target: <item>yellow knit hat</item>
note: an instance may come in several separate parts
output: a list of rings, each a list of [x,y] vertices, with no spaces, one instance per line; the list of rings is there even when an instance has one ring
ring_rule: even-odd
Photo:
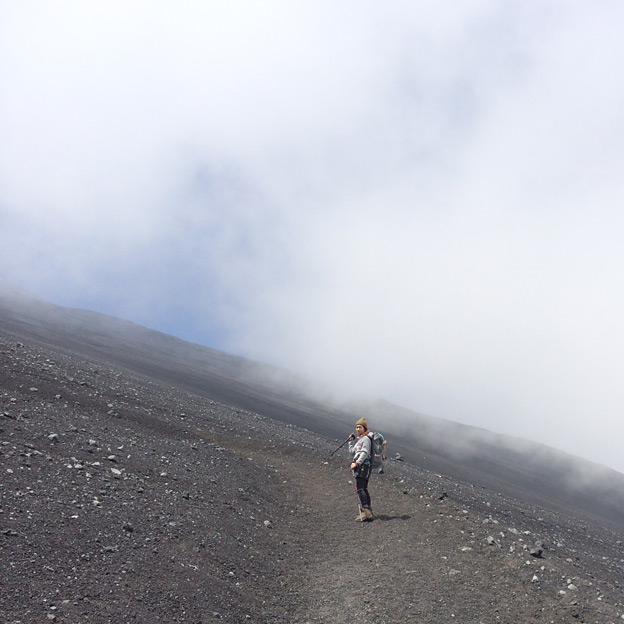
[[[357,425],[361,425],[366,429],[364,430],[368,430],[368,427],[366,419],[363,417],[356,422],[356,427]]]

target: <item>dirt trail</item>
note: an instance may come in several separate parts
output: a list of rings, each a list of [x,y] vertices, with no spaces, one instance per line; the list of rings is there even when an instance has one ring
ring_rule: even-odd
[[[440,490],[434,491],[411,484],[392,472],[392,461],[385,474],[371,476],[370,488],[376,520],[370,523],[354,522],[359,510],[346,455],[321,464],[317,453],[289,448],[280,453],[256,447],[253,458],[276,471],[283,485],[285,498],[297,509],[294,528],[298,533],[300,557],[292,561],[290,599],[294,607],[292,622],[344,624],[359,621],[371,624],[409,622],[518,623],[608,622],[606,613],[600,613],[557,591],[556,583],[546,584],[546,578],[559,580],[565,572],[554,560],[534,559],[525,552],[517,553],[488,544],[482,518]],[[534,582],[537,575],[545,582]]]
[[[448,552],[449,544],[457,545],[461,536],[467,546],[474,548],[475,544],[469,533],[462,536],[463,519],[453,520],[440,514],[450,510],[439,511],[444,503],[437,505],[416,493],[404,494],[398,482],[389,475],[373,475],[370,486],[376,520],[371,523],[355,523],[358,507],[350,470],[337,462],[319,469],[313,485],[313,498],[318,501],[308,518],[309,556],[306,585],[311,607],[306,614],[298,614],[302,621],[346,623],[362,618],[367,622],[417,622],[446,621],[471,621],[477,611],[485,616],[490,610],[487,588],[483,585],[483,561],[475,562],[469,551]],[[294,479],[304,477],[295,464],[288,468]],[[462,575],[470,579],[469,586],[462,582]],[[448,533],[453,533],[453,539],[443,538]],[[483,621],[493,621],[491,615]],[[516,608],[513,621],[519,614]],[[316,468],[311,461],[310,470]]]

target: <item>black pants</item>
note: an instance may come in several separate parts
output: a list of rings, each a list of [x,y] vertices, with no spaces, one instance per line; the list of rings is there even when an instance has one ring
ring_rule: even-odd
[[[354,474],[357,493],[359,498],[361,507],[371,509],[371,499],[368,490],[368,483],[371,472],[371,466],[368,464],[364,464],[353,470]]]

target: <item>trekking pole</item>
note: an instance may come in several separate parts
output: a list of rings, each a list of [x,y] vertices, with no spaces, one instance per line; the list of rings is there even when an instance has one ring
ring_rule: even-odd
[[[351,440],[351,434],[348,438],[329,455],[330,458],[339,450],[346,444]]]

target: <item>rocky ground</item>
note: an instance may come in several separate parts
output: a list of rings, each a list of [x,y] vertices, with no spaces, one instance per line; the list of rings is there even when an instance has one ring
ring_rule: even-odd
[[[568,517],[396,461],[388,460],[385,475],[374,475],[370,486],[376,521],[363,524],[354,522],[358,507],[344,449],[328,458],[338,442],[114,368],[0,333],[0,621],[9,623],[54,622],[88,623],[159,622],[426,623],[612,623],[624,621],[624,531],[612,532],[575,517]]]

